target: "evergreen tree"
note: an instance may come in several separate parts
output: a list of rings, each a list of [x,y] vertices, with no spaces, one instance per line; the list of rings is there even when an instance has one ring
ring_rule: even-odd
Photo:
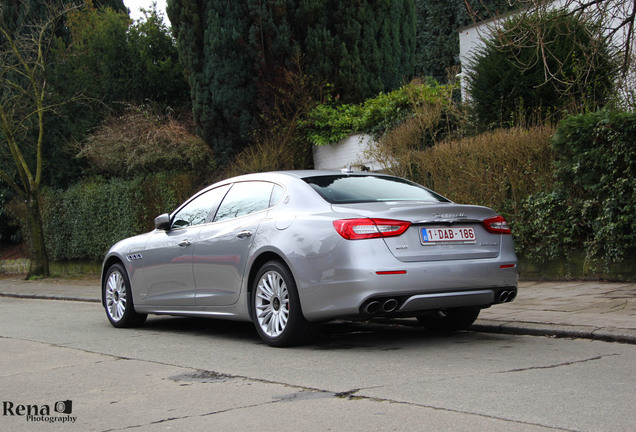
[[[189,79],[195,119],[201,135],[222,159],[244,146],[257,123],[256,118],[272,102],[268,95],[276,93],[268,90],[280,85],[283,70],[289,68],[297,56],[301,56],[306,70],[317,81],[332,83],[335,95],[345,102],[359,102],[380,92],[394,89],[413,76],[415,41],[415,10],[413,0],[364,0],[356,1],[318,0],[242,0],[229,4],[223,1],[198,2],[193,0],[168,0],[168,12],[178,44],[180,58]]]
[[[204,2],[197,2],[190,0],[169,0],[168,5],[168,14],[172,23],[181,62],[186,70],[191,89],[192,108],[199,134],[212,148],[220,161],[227,161],[234,150],[238,150],[246,144],[250,133],[256,125],[255,107],[254,103],[256,94],[255,87],[256,79],[254,50],[249,41],[251,22],[246,3],[242,1],[230,2],[219,0]]]
[[[439,81],[445,81],[447,77],[447,71],[451,67],[459,64],[459,37],[458,30],[477,21],[490,18],[511,9],[510,2],[506,0],[450,0],[446,1],[428,0],[416,0],[417,16],[417,47],[415,55],[415,64],[416,74],[422,76],[430,76]]]
[[[513,17],[504,22],[500,33],[492,35],[477,53],[468,76],[468,87],[479,123],[483,128],[496,127],[517,122],[527,124],[548,120],[557,121],[567,114],[598,109],[606,103],[613,90],[617,69],[611,49],[603,39],[603,28],[596,23],[580,19],[562,10],[554,10],[544,16],[530,14]],[[542,36],[542,50],[538,49],[537,34]]]
[[[415,36],[415,9],[413,0],[398,0],[386,1],[378,0],[348,1],[344,2],[332,0],[300,0],[292,14],[294,40],[298,42],[299,50],[308,58],[308,71],[312,76],[333,84],[335,93],[345,102],[360,102],[382,91],[389,91],[398,87],[413,76],[414,68]]]
[[[74,157],[76,150],[66,143],[80,141],[108,114],[119,113],[130,104],[137,105],[151,102],[175,108],[189,105],[188,86],[179,63],[175,43],[157,11],[152,9],[146,13],[145,19],[132,23],[126,12],[116,11],[109,7],[95,8],[88,5],[82,8],[71,11],[66,15],[66,37],[59,37],[53,49],[52,61],[48,69],[47,86],[53,97],[62,100],[73,100],[80,95],[81,101],[64,105],[49,116],[45,163],[49,168],[48,183],[57,187],[65,187],[74,182],[82,174],[81,160]]]
[[[88,2],[80,0],[3,0],[0,9],[0,19],[7,28],[11,30],[22,28],[24,24],[34,23],[46,18],[51,9],[55,9],[79,7],[89,2],[96,8],[109,7],[115,11],[127,13],[127,9],[122,0],[93,0]],[[57,33],[59,37],[64,25],[64,20],[61,19]]]

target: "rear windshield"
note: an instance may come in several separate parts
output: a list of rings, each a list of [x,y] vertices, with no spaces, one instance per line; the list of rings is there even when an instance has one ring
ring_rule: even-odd
[[[396,201],[440,202],[448,202],[448,200],[432,191],[419,185],[400,178],[368,175],[344,175],[338,175],[318,176],[303,179],[327,201],[333,204]]]

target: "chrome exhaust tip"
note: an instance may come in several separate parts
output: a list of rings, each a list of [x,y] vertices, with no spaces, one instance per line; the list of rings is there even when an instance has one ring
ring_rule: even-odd
[[[365,308],[365,312],[372,315],[378,313],[382,307],[382,304],[378,301],[371,301]]]
[[[397,308],[398,304],[397,300],[395,299],[387,299],[382,306],[382,308],[383,312],[388,313],[392,312]]]
[[[517,294],[515,290],[502,290],[498,295],[497,299],[499,303],[505,303],[513,301],[516,297],[516,293]]]
[[[509,291],[503,290],[505,291],[501,291],[498,296],[498,301],[501,303],[505,303],[505,302],[509,301]]]

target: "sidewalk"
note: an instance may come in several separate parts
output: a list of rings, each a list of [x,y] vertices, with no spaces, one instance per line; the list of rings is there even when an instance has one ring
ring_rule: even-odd
[[[629,283],[573,282],[520,282],[518,295],[514,302],[496,306],[483,310],[472,330],[484,332],[580,338],[636,344],[636,284]],[[50,279],[35,281],[23,281],[20,277],[0,276],[0,296],[94,302],[100,302],[100,282],[96,279]]]

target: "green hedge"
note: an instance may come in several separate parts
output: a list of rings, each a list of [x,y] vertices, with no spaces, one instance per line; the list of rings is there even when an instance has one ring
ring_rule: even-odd
[[[197,189],[193,175],[162,173],[130,180],[114,179],[90,179],[75,185],[66,190],[47,190],[44,195],[43,216],[49,258],[53,261],[101,261],[109,247],[121,239],[153,229],[154,219],[158,214],[171,211]]]
[[[515,226],[517,244],[524,256],[536,262],[545,262],[556,258],[569,257],[580,251],[585,251],[587,259],[600,259],[608,264],[635,256],[636,248],[636,148],[633,141],[636,134],[636,113],[603,111],[574,116],[562,121],[552,141],[552,146],[556,153],[555,171],[556,179],[553,191],[535,194],[527,199],[519,221]]]

